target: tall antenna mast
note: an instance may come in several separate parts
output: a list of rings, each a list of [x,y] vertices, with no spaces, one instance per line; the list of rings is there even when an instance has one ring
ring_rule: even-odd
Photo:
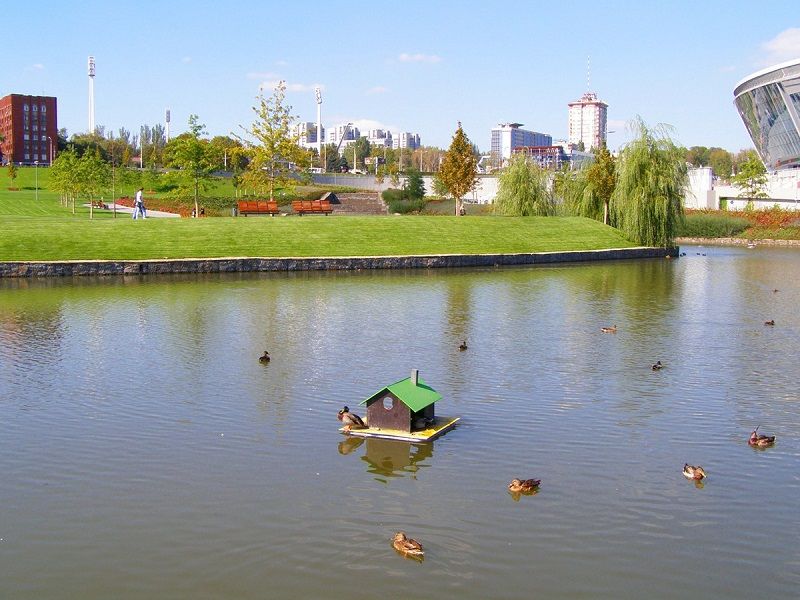
[[[321,153],[322,149],[321,130],[321,112],[322,96],[320,87],[315,87],[315,94],[317,106],[317,131],[316,135],[317,145],[317,149],[318,155],[321,161],[322,154]]]
[[[95,110],[94,89],[95,67],[95,61],[93,56],[89,56],[88,59],[89,94],[89,127],[88,134],[94,134],[95,130]]]
[[[165,108],[165,134],[167,144],[170,140],[170,131],[171,113],[169,108]]]
[[[590,78],[590,56],[587,56],[587,92],[591,91]]]

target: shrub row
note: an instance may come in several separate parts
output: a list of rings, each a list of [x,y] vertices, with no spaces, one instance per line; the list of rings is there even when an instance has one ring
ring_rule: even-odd
[[[750,226],[750,221],[740,216],[734,216],[717,212],[693,212],[687,212],[683,225],[679,228],[678,237],[704,237],[708,238],[731,237],[737,236]]]

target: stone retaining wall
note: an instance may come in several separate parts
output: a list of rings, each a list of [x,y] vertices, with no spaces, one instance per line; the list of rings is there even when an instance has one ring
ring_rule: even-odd
[[[0,277],[31,277],[129,275],[193,273],[243,272],[330,270],[437,268],[530,265],[607,260],[674,257],[678,255],[678,248],[639,248],[541,253],[458,255],[301,258],[232,258],[124,261],[0,262]]]

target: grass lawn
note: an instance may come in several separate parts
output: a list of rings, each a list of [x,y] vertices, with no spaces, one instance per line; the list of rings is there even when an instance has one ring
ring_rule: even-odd
[[[48,217],[0,217],[0,260],[157,259],[161,258],[354,256],[424,254],[473,254],[577,250],[633,247],[618,231],[591,220],[580,218],[430,217],[420,216],[394,217],[371,217],[294,216],[282,217],[132,220],[128,217],[96,220]]]
[[[151,219],[134,221],[125,213],[114,219],[110,211],[95,211],[93,220],[88,219],[88,209],[79,205],[75,214],[60,204],[56,194],[46,190],[48,179],[47,168],[38,169],[39,198],[35,200],[36,172],[31,168],[20,169],[15,183],[16,191],[8,191],[9,179],[1,171],[0,207],[0,261],[106,260],[223,257],[293,257],[508,253],[622,248],[634,246],[617,231],[592,220],[579,218],[517,218],[486,216],[396,216],[374,217],[327,216],[182,219]]]

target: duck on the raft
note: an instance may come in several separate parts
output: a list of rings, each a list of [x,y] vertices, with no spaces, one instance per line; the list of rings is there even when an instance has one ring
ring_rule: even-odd
[[[653,371],[657,371],[663,369],[664,366],[663,365],[660,360],[651,366],[653,367],[651,367]]]
[[[271,359],[269,355],[268,351],[265,350],[262,356],[259,357],[259,362],[264,363],[269,363]]]
[[[345,405],[338,413],[337,417],[344,425],[345,431],[349,432],[352,427],[362,428],[366,428],[367,426],[361,418],[361,417],[353,413],[349,412],[349,407]]]
[[[686,463],[683,468],[683,475],[689,479],[699,481],[705,478],[706,474],[704,470],[701,466],[693,466]]]
[[[749,438],[748,443],[750,446],[759,447],[767,447],[772,446],[775,442],[777,436],[768,436],[757,433],[758,427],[754,430],[753,430]]]
[[[467,340],[463,340],[459,346],[459,351],[466,351],[468,348],[466,341]]]
[[[774,319],[770,319],[772,320],[765,321],[764,324],[766,326],[774,326],[775,324],[775,323]]]
[[[424,550],[421,544],[416,540],[408,538],[404,532],[400,531],[401,532],[396,532],[392,540],[392,544],[395,550],[404,555],[410,557],[420,559],[424,557]]]
[[[617,331],[617,327],[618,326],[614,325],[609,327],[608,326],[604,327],[601,327],[601,332],[606,333],[616,333]]]
[[[522,480],[515,478],[508,485],[509,492],[518,493],[531,492],[538,488],[541,483],[541,480],[535,479],[530,479]]]

